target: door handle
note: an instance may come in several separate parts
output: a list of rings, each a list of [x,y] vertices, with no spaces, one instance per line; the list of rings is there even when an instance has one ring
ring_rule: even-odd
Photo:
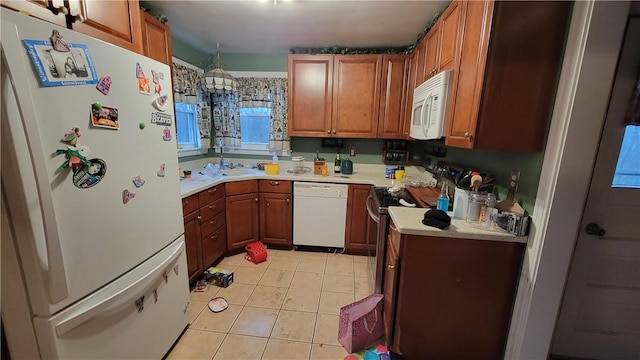
[[[607,232],[596,223],[589,223],[585,228],[585,232],[590,235],[596,235],[600,237],[604,236]]]

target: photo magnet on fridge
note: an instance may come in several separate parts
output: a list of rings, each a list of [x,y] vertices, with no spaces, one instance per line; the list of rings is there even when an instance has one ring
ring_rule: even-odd
[[[90,164],[74,169],[73,184],[77,187],[83,189],[91,188],[100,182],[104,177],[106,173],[107,167],[106,163],[101,159],[89,159]]]
[[[148,78],[142,78],[138,79],[138,85],[139,93],[143,94],[148,95],[151,93],[150,87],[149,80]]]
[[[91,110],[91,120],[93,126],[107,128],[117,130],[119,129],[118,116],[118,109],[102,105],[98,103],[93,103]]]
[[[25,39],[23,42],[27,50],[41,84],[43,87],[95,84],[98,82],[98,77],[87,46],[83,44],[66,44],[69,50],[64,52],[55,50],[50,40],[39,40]],[[56,45],[61,48],[61,44]]]
[[[144,78],[145,76],[144,72],[140,64],[138,63],[136,63],[136,77],[140,79],[140,78]]]
[[[108,95],[112,81],[110,76],[104,76],[99,79],[97,86],[96,84],[96,89],[105,95]]]

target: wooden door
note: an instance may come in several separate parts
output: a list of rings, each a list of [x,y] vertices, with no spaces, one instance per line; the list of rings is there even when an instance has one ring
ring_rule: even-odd
[[[378,138],[392,139],[402,139],[405,137],[404,132],[405,113],[407,106],[409,71],[409,57],[406,55],[383,55],[383,60],[382,79],[378,131]]]
[[[382,55],[335,55],[334,60],[334,83],[332,115],[332,136],[347,138],[376,138],[377,136],[380,96],[380,80],[382,68]]]
[[[440,29],[441,25],[441,21],[437,21],[425,36],[423,41],[425,44],[425,60],[424,64],[423,77],[421,83],[429,78],[433,76],[438,72],[437,65],[437,61],[439,54]]]
[[[424,81],[425,77],[426,48],[426,42],[424,38],[423,38],[413,52],[413,55],[415,59],[415,63],[416,69],[414,73],[413,71],[414,77],[414,88],[420,85]]]
[[[367,255],[375,251],[376,243],[370,241],[375,241],[375,239],[369,239],[368,234],[369,216],[366,207],[366,202],[368,197],[371,193],[371,185],[349,184],[347,202],[347,220],[346,225],[345,248],[347,252]]]
[[[231,250],[241,248],[250,243],[259,240],[259,208],[258,203],[259,201],[257,193],[248,193],[239,195],[227,196],[225,200],[227,235],[227,250]]]
[[[67,27],[67,20],[65,14],[61,11],[63,11],[64,4],[63,0],[1,0],[0,5],[25,13],[29,14],[29,15],[63,27]]]
[[[260,240],[265,243],[269,244],[287,246],[289,247],[293,246],[292,239],[292,207],[290,194],[272,193],[260,193]]]
[[[219,259],[223,256],[227,249],[226,230],[224,226],[223,226],[207,236],[203,236],[202,241],[202,253],[203,269],[207,268],[213,264]]]
[[[409,136],[411,123],[411,119],[413,112],[413,95],[416,84],[417,60],[414,53],[409,60],[408,73],[407,96],[405,107],[405,116],[403,128],[403,138],[409,140],[412,138]]]
[[[302,136],[325,137],[330,136],[332,111],[331,103],[333,87],[333,55],[288,55],[288,132],[290,136]]]
[[[143,48],[143,54],[148,57],[168,65],[172,67],[172,59],[171,40],[170,29],[168,25],[162,23],[154,17],[145,12],[141,12],[141,25]]]
[[[129,50],[142,54],[142,34],[140,22],[140,12],[138,0],[122,0],[102,1],[80,0],[69,0],[70,14],[76,17],[76,21],[72,24],[72,29],[79,32]]]
[[[201,274],[203,270],[202,253],[200,229],[199,212],[195,211],[186,215],[184,218],[185,238],[185,245],[187,261],[187,269],[190,283],[191,282],[195,281]]]
[[[638,127],[624,126],[623,122],[633,90],[637,85],[640,62],[640,18],[630,18],[610,101],[582,221],[582,231],[578,237],[551,351],[555,355],[574,358],[609,359],[637,359],[640,351],[640,233],[638,226],[638,216],[640,208],[640,167],[632,159],[637,159],[640,134]],[[597,224],[605,231],[600,236],[597,232],[587,233],[586,228],[590,224]],[[624,149],[621,155],[621,145]]]
[[[461,1],[452,1],[439,20],[440,25],[439,50],[436,63],[436,67],[438,72],[446,70],[451,70],[455,68],[456,55],[459,47],[460,31],[460,23]]]

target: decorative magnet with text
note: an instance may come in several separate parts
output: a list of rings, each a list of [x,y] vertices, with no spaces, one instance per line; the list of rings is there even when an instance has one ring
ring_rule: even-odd
[[[138,188],[139,188],[144,185],[146,181],[144,180],[138,175],[133,180],[133,184]]]
[[[96,89],[105,95],[108,95],[112,82],[112,80],[110,76],[104,76],[99,79],[97,86],[96,84]]]
[[[127,189],[124,189],[122,193],[122,198],[123,204],[126,204],[136,196],[137,195],[133,192]]]
[[[159,170],[157,172],[157,176],[160,177],[165,177],[165,163],[161,163],[160,166]]]
[[[136,307],[138,312],[139,312],[143,311],[144,307],[144,296],[142,296],[134,302]]]
[[[149,95],[151,92],[149,81],[149,79],[147,78],[142,78],[138,79],[138,85],[139,93],[147,95]]]
[[[72,127],[69,131],[65,133],[60,141],[68,145],[75,146],[77,143],[78,139],[81,135],[80,129],[77,127]]]
[[[172,116],[169,114],[157,112],[155,112],[151,114],[151,123],[154,124],[164,126],[171,126],[172,122]]]
[[[143,70],[140,64],[138,63],[136,63],[136,77],[140,79],[143,78],[145,78],[145,75]]]
[[[118,109],[102,105],[96,102],[92,104],[91,113],[91,117],[92,125],[98,127],[107,128],[117,130],[119,129],[118,116]]]
[[[73,184],[77,187],[82,189],[86,189],[94,186],[100,182],[104,177],[106,173],[107,167],[106,163],[101,159],[96,158],[89,160],[90,164],[80,167],[74,168],[73,173]]]
[[[99,81],[90,53],[86,44],[68,44],[63,41],[61,35],[57,30],[53,30],[53,34],[49,40],[40,40],[24,39],[23,43],[26,48],[37,75],[43,87],[95,84]]]
[[[172,137],[170,128],[166,127],[165,128],[163,131],[163,140],[166,141],[171,141]]]
[[[164,112],[167,108],[167,104],[168,96],[167,94],[159,96],[158,96],[153,103],[154,107],[159,110]]]
[[[91,164],[87,157],[90,153],[90,149],[86,146],[81,146],[77,147],[68,145],[66,149],[60,149],[56,150],[56,155],[65,154],[65,161],[61,164],[60,169],[64,169],[68,167],[76,168]]]

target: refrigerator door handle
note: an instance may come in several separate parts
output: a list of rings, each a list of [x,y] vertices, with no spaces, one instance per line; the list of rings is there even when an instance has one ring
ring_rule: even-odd
[[[11,83],[21,115],[22,124],[29,146],[31,165],[34,173],[37,186],[41,212],[43,220],[48,266],[49,293],[52,304],[57,303],[67,298],[69,294],[57,224],[55,217],[54,206],[45,160],[46,156],[40,140],[38,124],[33,97],[28,88],[26,79],[34,74],[26,74],[26,67],[15,67],[16,73],[9,73]],[[17,33],[13,36],[2,37],[4,42],[18,41],[11,47],[20,48],[21,46]],[[3,52],[9,62],[21,62],[20,54],[9,55],[9,52]]]
[[[184,242],[180,242],[169,256],[161,263],[148,273],[139,279],[101,301],[93,304],[88,305],[85,309],[81,309],[68,317],[58,322],[55,326],[56,334],[61,336],[87,321],[101,312],[105,312],[122,304],[131,301],[133,307],[133,301],[143,294],[150,285],[160,277],[169,264],[176,260],[184,250],[185,247]]]

